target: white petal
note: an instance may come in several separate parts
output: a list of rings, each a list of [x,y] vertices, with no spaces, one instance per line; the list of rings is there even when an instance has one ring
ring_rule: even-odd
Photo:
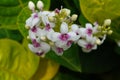
[[[49,50],[50,52],[50,45],[44,42],[41,42],[41,48],[46,54]]]
[[[93,49],[90,49],[82,48],[82,51],[86,53],[88,53]]]
[[[53,38],[54,30],[52,30],[46,35],[49,40],[52,40]]]
[[[55,12],[53,10],[52,12],[47,15],[49,16],[55,16]]]
[[[26,26],[32,27],[30,26],[32,26],[31,21],[32,23],[32,17],[31,17],[27,19],[26,22]]]
[[[72,31],[76,32],[79,28],[78,25],[74,24],[71,26]]]
[[[39,48],[35,48],[32,44],[28,44],[29,49],[33,52],[35,53],[39,51]]]
[[[68,35],[70,35],[70,40],[71,40],[75,41],[80,38],[75,34],[77,33],[73,32],[69,32]]]
[[[55,23],[53,23],[49,22],[51,28],[54,28],[55,27]]]
[[[79,40],[78,43],[78,45],[84,48],[86,48],[86,46],[84,46],[88,43],[84,40]]]
[[[42,16],[42,20],[45,26],[47,23],[49,23],[48,18],[47,16]]]
[[[29,38],[32,39],[36,39],[35,33],[33,33],[30,29],[29,32]]]
[[[36,34],[39,38],[47,35],[47,32],[45,30],[38,28],[37,33]]]
[[[86,41],[92,44],[95,44],[97,39],[96,37],[90,36],[86,36]]]
[[[51,34],[51,36],[50,40],[54,42],[58,41],[59,40],[58,35],[59,37],[60,33],[55,32]]]
[[[85,30],[87,29],[83,28],[80,28],[79,31],[79,33],[81,37],[85,37],[86,35]]]
[[[61,33],[67,33],[68,31],[68,24],[64,22],[62,22],[60,29]]]
[[[54,44],[58,47],[59,47],[63,48],[64,44],[65,46],[67,42],[59,41],[58,41]]]
[[[92,49],[96,50],[97,49],[97,45],[94,45],[94,47]]]
[[[39,18],[34,18],[32,22],[32,26],[34,26],[38,24],[40,20]]]
[[[57,47],[55,45],[53,48],[52,46],[52,50],[59,56],[62,56],[63,54],[63,52],[59,53],[58,54]]]
[[[88,23],[86,24],[86,28],[88,28],[92,29],[92,24]]]

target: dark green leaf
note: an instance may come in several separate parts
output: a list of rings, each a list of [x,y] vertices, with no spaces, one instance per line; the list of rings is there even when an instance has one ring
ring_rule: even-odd
[[[0,40],[2,38],[6,38],[15,40],[19,42],[21,42],[23,38],[19,31],[17,30],[12,30],[1,28],[0,31]]]
[[[79,58],[78,46],[74,45],[75,46],[72,46],[69,50],[65,51],[63,55],[61,56],[56,55],[53,51],[52,53],[52,51],[48,53],[46,57],[51,59],[66,67],[72,70],[80,72],[81,70],[81,69],[80,65],[81,67],[80,62],[80,58],[79,60],[80,56]]]

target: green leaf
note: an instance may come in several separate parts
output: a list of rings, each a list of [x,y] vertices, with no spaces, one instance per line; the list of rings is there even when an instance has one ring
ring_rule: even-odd
[[[17,30],[11,30],[3,28],[0,28],[0,40],[2,38],[6,38],[15,40],[19,42],[21,42],[23,38],[19,31]]]
[[[71,70],[79,72],[81,71],[80,62],[79,57],[78,46],[76,45],[72,46],[71,48],[64,52],[65,53],[61,56],[56,55],[53,51],[52,53],[52,51],[47,54],[46,57],[51,59],[66,67],[70,69]]]
[[[93,23],[93,22],[98,21],[100,24],[103,23],[104,20],[108,18],[113,19],[120,17],[120,7],[119,3],[120,5],[120,0],[90,0],[92,1],[88,0],[79,0],[80,4],[81,10],[83,14],[89,21]]]
[[[28,4],[29,0],[1,0],[0,3],[0,27],[10,29],[18,29],[17,22],[17,17],[23,8]],[[45,9],[48,8],[49,8],[50,4],[46,4],[48,5],[45,5]],[[50,0],[45,0],[47,1],[43,0],[45,3],[50,3]],[[36,5],[36,2],[39,0],[30,0],[34,2],[35,2]]]
[[[20,31],[22,35],[26,38],[28,35],[28,31],[25,27],[25,25],[26,19],[30,17],[30,15],[31,11],[27,8],[29,7],[25,7],[20,13],[17,20],[17,24]]]
[[[0,39],[0,79],[3,80],[26,80],[30,79],[33,74],[34,74],[38,66],[39,62],[39,57],[35,56],[35,55],[30,53],[21,45],[15,41],[8,39]]]
[[[84,16],[85,15],[81,14],[79,16],[79,24],[80,22],[81,26],[85,26],[85,24],[89,22]]]
[[[41,58],[40,61],[39,66],[36,72],[32,78],[29,80],[50,80],[55,76],[59,69],[59,64],[54,61],[53,61],[49,59],[43,58]]]
[[[18,16],[17,21],[17,23],[18,27],[22,35],[26,38],[28,34],[28,30],[25,28],[25,24],[26,20],[30,17],[31,13],[32,13],[30,9],[27,8],[29,7],[25,7],[25,9],[24,7]],[[45,6],[44,7],[45,10],[48,10],[50,6],[50,0],[42,0]]]

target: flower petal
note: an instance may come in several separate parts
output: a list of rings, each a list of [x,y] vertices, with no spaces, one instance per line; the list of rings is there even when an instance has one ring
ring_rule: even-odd
[[[86,46],[84,46],[88,43],[84,40],[79,40],[78,43],[78,45],[84,48],[86,48]]]
[[[34,18],[32,22],[32,26],[38,25],[40,20],[39,18]]]
[[[28,44],[29,49],[33,52],[35,53],[39,51],[39,48],[35,48],[32,44]]]
[[[88,28],[92,29],[92,24],[88,23],[86,23],[86,28]]]
[[[93,49],[90,49],[82,48],[82,51],[86,53],[88,53]]]
[[[68,24],[64,22],[62,22],[60,29],[61,33],[67,33],[68,31]]]
[[[71,26],[72,31],[76,32],[76,30],[77,32],[79,28],[78,25],[74,24]]]
[[[32,23],[32,17],[31,17],[27,19],[26,22],[26,26],[32,27],[30,26],[32,26],[31,21]]]
[[[29,31],[29,38],[32,39],[36,39],[35,33],[30,30]]]
[[[50,45],[44,42],[41,42],[40,46],[41,44],[41,48],[46,54],[50,49]]]
[[[70,37],[69,41],[70,40],[75,41],[79,39],[80,37],[81,36],[77,36],[75,32],[69,32],[68,34]]]
[[[63,54],[63,50],[64,52],[63,48],[61,48],[55,46],[51,48],[53,49],[52,50],[59,56],[62,56]]]

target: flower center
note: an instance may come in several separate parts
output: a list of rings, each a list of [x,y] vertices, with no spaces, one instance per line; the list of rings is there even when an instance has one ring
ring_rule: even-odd
[[[40,47],[40,45],[34,38],[32,41],[33,46],[36,47]]]
[[[59,38],[63,41],[67,41],[68,40],[70,36],[67,34],[61,34]]]
[[[59,14],[60,11],[57,7],[55,10],[55,13]]]
[[[47,23],[45,29],[45,30],[49,31],[51,28],[49,23]]]
[[[87,30],[87,34],[90,35],[92,34],[92,29],[88,28]]]
[[[34,16],[34,18],[38,18],[38,15],[37,12]]]
[[[31,30],[33,32],[37,32],[37,29],[35,25]]]
[[[38,51],[36,54],[39,56],[43,55],[45,53],[42,51]]]
[[[62,53],[63,52],[63,48],[57,47],[57,51],[58,53]]]
[[[88,43],[86,46],[87,49],[90,49],[94,46],[92,44]]]
[[[70,40],[67,42],[67,46],[71,46],[73,41]]]

